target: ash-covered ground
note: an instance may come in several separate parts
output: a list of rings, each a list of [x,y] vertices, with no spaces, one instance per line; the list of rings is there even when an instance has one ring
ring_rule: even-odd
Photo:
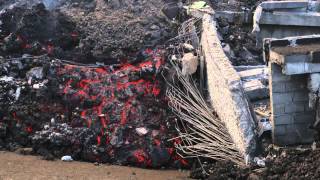
[[[319,158],[320,152],[318,146],[310,147],[303,146],[288,148],[283,148],[275,147],[270,145],[270,146],[267,150],[266,163],[266,167],[262,168],[259,167],[243,168],[238,167],[230,162],[219,162],[204,164],[204,167],[210,175],[205,175],[201,173],[202,169],[194,169],[191,174],[191,177],[198,179],[203,178],[215,180],[216,179],[250,179],[254,180],[263,179],[318,179],[320,178]]]
[[[2,40],[0,46],[0,56],[19,56],[25,53],[35,55],[46,53],[53,57],[86,63],[99,61],[108,64],[118,63],[123,59],[133,57],[139,53],[141,49],[148,48],[152,48],[172,36],[174,31],[167,19],[161,13],[161,9],[166,2],[153,0],[143,1],[126,0],[126,1],[113,0],[109,1],[103,0],[65,0],[53,1],[47,0],[21,1],[17,0],[10,3],[3,1],[0,6],[5,7],[0,14],[1,26],[0,39]],[[36,2],[44,2],[40,4]]]

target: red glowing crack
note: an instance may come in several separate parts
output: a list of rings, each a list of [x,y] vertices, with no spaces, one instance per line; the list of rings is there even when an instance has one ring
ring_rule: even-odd
[[[101,125],[101,132],[99,136],[97,136],[97,144],[100,145],[102,136],[106,136],[107,141],[111,140],[110,134],[114,133],[110,127],[109,128],[110,133],[102,133],[107,129],[110,122],[110,115],[118,115],[120,117],[118,126],[125,126],[128,122],[128,116],[132,119],[137,118],[138,110],[132,103],[137,100],[138,94],[145,96],[151,96],[156,97],[160,95],[161,91],[158,80],[156,78],[154,73],[153,77],[148,79],[141,78],[136,80],[129,80],[129,72],[139,72],[146,68],[158,70],[163,62],[162,57],[158,50],[147,49],[144,53],[150,57],[146,60],[137,64],[132,64],[126,63],[116,69],[105,67],[94,68],[71,65],[66,65],[59,69],[58,74],[62,76],[67,74],[70,78],[65,80],[65,85],[63,89],[62,94],[70,98],[77,97],[83,102],[88,99],[95,102],[100,102],[93,107],[85,108],[80,112],[80,116],[86,123],[89,128],[95,123],[93,119],[99,120]],[[122,106],[121,110],[116,112],[113,109],[103,112],[104,108],[110,104],[117,104],[119,101]],[[132,91],[130,96],[124,99],[119,100],[114,93],[122,93],[128,90]],[[76,78],[72,78],[73,77],[81,77],[80,81]],[[116,76],[116,78],[112,80],[111,76]],[[156,144],[160,145],[160,141]]]

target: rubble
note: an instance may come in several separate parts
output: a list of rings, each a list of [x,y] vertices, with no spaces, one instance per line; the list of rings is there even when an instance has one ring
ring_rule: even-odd
[[[228,162],[227,163],[219,162],[207,163],[203,165],[205,171],[210,173],[212,175],[206,175],[200,172],[203,170],[201,168],[192,170],[191,175],[192,178],[201,178],[205,177],[208,179],[225,179],[229,178],[234,179],[249,179],[252,177],[270,179],[290,179],[295,178],[302,179],[300,178],[313,179],[318,179],[319,177],[318,168],[319,170],[318,162],[319,158],[319,149],[313,150],[309,148],[279,148],[271,146],[266,150],[267,156],[265,163],[267,165],[263,168],[256,166],[249,168],[240,168]]]
[[[253,35],[247,25],[248,22],[239,22],[238,18],[233,18],[230,21],[227,14],[222,12],[230,12],[226,11],[221,12],[217,11],[217,26],[221,36],[221,43],[223,46],[225,52],[234,66],[247,65],[263,65],[262,51],[262,47],[256,46],[256,37],[254,33]]]
[[[269,79],[268,70],[266,66],[260,66],[262,65],[259,66],[249,66],[245,67],[243,66],[241,67],[235,66],[235,68],[240,76],[243,84],[243,87],[250,100],[253,101],[269,98]]]

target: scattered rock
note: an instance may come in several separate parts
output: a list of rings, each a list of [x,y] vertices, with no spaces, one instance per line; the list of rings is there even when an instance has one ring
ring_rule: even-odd
[[[182,74],[185,75],[190,75],[194,74],[197,70],[198,66],[198,57],[194,55],[192,54],[194,53],[188,53],[184,54],[184,55],[182,59]]]
[[[32,155],[33,153],[33,149],[31,148],[19,148],[15,151],[17,154],[26,155]]]
[[[35,78],[41,80],[39,79],[43,79],[44,74],[43,73],[43,67],[35,67],[33,68],[32,68],[26,73],[27,79]]]
[[[150,30],[159,30],[160,28],[160,27],[156,25],[152,25],[150,28]]]
[[[136,133],[140,136],[146,135],[148,132],[148,130],[144,127],[139,127],[141,128],[136,128]]]
[[[183,45],[182,45],[184,49],[188,52],[190,52],[194,50],[194,47],[192,45],[187,43],[183,43]]]
[[[255,156],[254,161],[259,167],[265,167],[266,166],[265,161],[265,160],[258,157],[256,157]]]
[[[239,52],[241,53],[239,54],[242,59],[245,59],[249,61],[253,61],[256,57],[245,47],[243,47],[243,51]]]
[[[62,161],[69,162],[73,161],[73,158],[71,156],[67,155],[65,157],[64,155],[61,159]]]
[[[311,146],[311,147],[314,152],[317,148],[317,143],[315,142],[313,142]]]
[[[234,58],[235,56],[235,55],[229,44],[225,44],[223,48],[224,51],[229,58]]]

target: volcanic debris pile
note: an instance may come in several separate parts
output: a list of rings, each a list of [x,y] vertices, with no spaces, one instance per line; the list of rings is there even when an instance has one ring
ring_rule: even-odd
[[[145,167],[177,166],[176,167],[186,166],[187,162],[176,155],[173,148],[175,143],[180,141],[166,141],[169,139],[175,137],[174,118],[167,106],[167,102],[164,93],[165,87],[160,75],[161,69],[165,62],[161,50],[146,49],[143,53],[144,59],[140,63],[132,64],[125,63],[120,65],[96,67],[70,65],[57,60],[52,60],[46,56],[32,57],[28,56],[9,60],[3,60],[1,64],[1,97],[0,144],[1,148],[13,150],[22,146],[32,146],[35,152],[40,154],[49,159],[69,154],[75,159],[96,162],[104,162],[122,164],[128,164]]]
[[[45,54],[49,54],[50,56],[54,56],[58,58],[67,57],[67,52],[72,51],[79,42],[79,34],[76,30],[75,23],[71,22],[68,18],[58,11],[48,11],[43,4],[38,4],[30,8],[15,6],[12,8],[2,10],[0,14],[1,25],[0,26],[1,29],[0,36],[1,41],[0,46],[0,55],[7,57],[18,57],[24,54],[38,55]]]
[[[0,56],[18,57],[24,54],[40,55],[45,53],[52,57],[86,63],[94,63],[98,61],[107,64],[121,63],[122,59],[135,56],[142,49],[154,47],[172,36],[173,31],[165,17],[159,13],[164,2],[160,1],[133,1],[129,0],[125,1],[100,1],[88,0],[84,1],[78,0],[63,0],[55,1],[43,0],[44,3],[36,4],[41,0],[27,1],[18,1],[12,2],[11,6],[7,5],[0,13]]]

